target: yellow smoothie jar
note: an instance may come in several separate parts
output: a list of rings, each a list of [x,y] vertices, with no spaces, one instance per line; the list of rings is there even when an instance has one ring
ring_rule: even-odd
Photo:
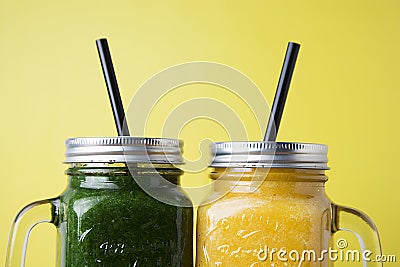
[[[197,225],[197,253],[196,266],[237,266],[244,267],[269,266],[273,267],[310,266],[332,266],[338,261],[355,261],[354,266],[383,266],[373,258],[381,253],[380,241],[376,226],[368,216],[360,211],[335,204],[326,196],[324,186],[328,178],[325,174],[327,168],[327,146],[319,144],[271,142],[224,142],[213,144],[214,159],[210,167],[215,168],[210,177],[215,180],[213,194],[198,208]],[[340,230],[353,232],[359,240],[360,250],[348,250],[344,239],[333,244],[332,234]]]

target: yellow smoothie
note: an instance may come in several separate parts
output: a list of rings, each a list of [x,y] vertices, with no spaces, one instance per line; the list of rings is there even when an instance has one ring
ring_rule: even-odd
[[[214,192],[225,192],[228,186],[232,190],[224,196],[209,204],[199,207],[198,212],[197,237],[197,257],[196,266],[238,266],[242,267],[269,266],[277,267],[302,266],[326,266],[326,261],[317,260],[321,254],[321,250],[326,249],[331,235],[330,224],[330,202],[325,195],[324,188],[324,183],[327,179],[322,170],[293,169],[271,168],[268,173],[265,169],[265,180],[255,191],[250,189],[251,178],[254,174],[255,168],[216,168],[211,177],[218,180]],[[315,256],[306,254],[311,250],[315,252]]]

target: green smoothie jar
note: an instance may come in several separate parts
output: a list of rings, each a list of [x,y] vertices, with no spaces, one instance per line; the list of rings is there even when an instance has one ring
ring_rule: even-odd
[[[16,217],[12,226],[7,255],[6,266],[24,266],[27,243],[30,231],[35,225],[45,222],[54,224],[58,231],[57,266],[76,267],[90,266],[143,267],[147,266],[156,267],[177,266],[188,267],[193,265],[193,211],[189,200],[183,192],[176,192],[176,185],[182,172],[176,165],[182,163],[181,150],[182,142],[175,139],[121,137],[110,138],[76,138],[66,140],[66,155],[68,186],[59,197],[34,202],[22,209]],[[163,185],[170,183],[177,202],[183,205],[170,205],[159,201],[146,193],[135,179],[145,181],[147,187],[160,187],[160,178],[168,182]]]

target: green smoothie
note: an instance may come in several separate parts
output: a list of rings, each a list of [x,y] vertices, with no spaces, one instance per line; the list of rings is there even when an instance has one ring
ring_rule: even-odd
[[[158,201],[143,191],[136,183],[125,164],[73,164],[67,171],[69,182],[67,189],[60,197],[61,201],[58,224],[59,236],[58,240],[59,250],[58,261],[62,266],[73,267],[93,266],[134,267],[169,267],[191,267],[193,263],[192,246],[193,234],[193,212],[192,208],[172,206]],[[157,169],[137,167],[135,175],[148,179],[149,183],[154,182],[157,173],[170,182],[176,184],[182,171],[170,165],[155,165]],[[184,206],[188,206],[189,200],[183,193],[179,197]]]

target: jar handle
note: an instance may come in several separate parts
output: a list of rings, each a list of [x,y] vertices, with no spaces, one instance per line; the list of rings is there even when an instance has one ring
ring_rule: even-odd
[[[332,224],[332,232],[334,233],[338,231],[347,231],[355,234],[358,239],[361,249],[360,260],[364,267],[382,267],[383,263],[375,259],[376,256],[380,256],[382,253],[380,240],[377,228],[375,224],[369,216],[362,212],[352,208],[332,204],[333,217]],[[340,249],[346,248],[348,243],[344,239],[343,242],[337,244]]]
[[[51,198],[53,199],[42,200],[34,202],[26,206],[18,213],[13,222],[11,229],[7,251],[6,262],[6,267],[21,267],[25,266],[25,261],[27,245],[31,230],[37,225],[41,223],[51,223],[57,226],[58,220],[60,202],[59,198]]]

